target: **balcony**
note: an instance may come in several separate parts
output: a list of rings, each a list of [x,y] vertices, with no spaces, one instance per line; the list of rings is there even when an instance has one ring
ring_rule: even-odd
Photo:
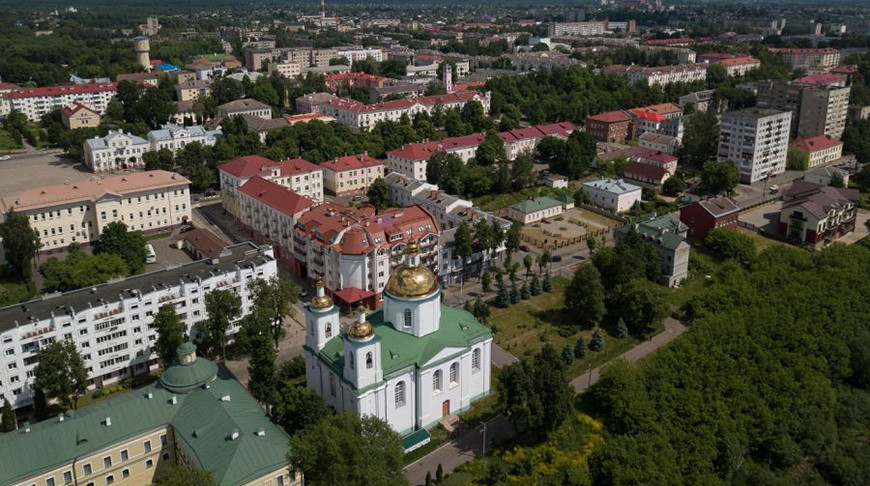
[[[103,319],[112,316],[119,314],[123,312],[123,307],[119,307],[114,309],[95,314],[94,319],[97,320]]]

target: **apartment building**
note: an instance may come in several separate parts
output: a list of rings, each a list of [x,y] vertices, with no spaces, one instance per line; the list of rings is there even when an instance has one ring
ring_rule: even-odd
[[[84,141],[82,149],[84,161],[90,170],[97,173],[116,171],[127,169],[137,169],[144,168],[143,154],[149,151],[151,146],[149,141],[135,135],[119,131],[110,131],[105,137],[95,137]]]
[[[768,48],[769,51],[781,57],[785,63],[793,70],[803,70],[810,74],[822,72],[827,72],[835,68],[840,64],[841,54],[837,49],[831,48]]]
[[[382,49],[373,47],[368,48],[364,48],[360,46],[356,46],[354,47],[339,47],[336,51],[336,57],[346,57],[352,64],[358,61],[369,59],[380,63],[384,58]]]
[[[330,92],[335,93],[341,88],[348,88],[359,87],[367,89],[380,88],[384,86],[388,79],[386,77],[364,73],[350,72],[352,73],[344,73],[332,74],[325,76],[325,83]]]
[[[860,195],[858,189],[835,188],[797,179],[783,195],[784,202],[779,215],[778,229],[780,234],[796,244],[814,249],[819,249],[835,241],[847,233],[854,231],[857,218],[857,211]]]
[[[678,158],[671,154],[664,152],[652,150],[646,150],[637,153],[633,156],[633,160],[627,165],[624,171],[624,175],[626,179],[643,187],[655,189],[659,189],[667,179],[675,174],[678,163]]]
[[[627,139],[633,138],[633,120],[631,116],[623,111],[612,111],[586,117],[585,129],[596,141],[607,143],[620,143]]]
[[[629,210],[637,202],[641,201],[642,191],[641,187],[627,183],[620,179],[603,179],[583,183],[582,189],[590,198],[594,204],[611,210],[618,213]]]
[[[61,109],[62,122],[65,127],[72,130],[82,128],[92,128],[100,126],[101,117],[99,112],[89,106],[76,101],[71,106]]]
[[[750,184],[781,173],[785,172],[792,112],[766,108],[751,108],[726,113],[722,116],[717,156],[719,161],[730,160],[737,165],[740,176],[740,182]]]
[[[175,153],[192,143],[198,143],[203,146],[213,146],[220,135],[221,131],[210,131],[199,125],[187,126],[181,126],[174,124],[166,124],[157,130],[153,130],[148,133],[148,139],[151,151],[158,151],[162,149],[167,149]]]
[[[84,84],[28,88],[16,88],[0,95],[0,116],[4,116],[14,111],[25,114],[30,122],[38,122],[45,115],[56,109],[71,107],[77,102],[87,105],[101,115],[105,114],[108,104],[116,95],[117,83],[92,83]]]
[[[269,71],[275,71],[279,74],[288,78],[294,78],[302,74],[302,64],[297,62],[281,62],[277,61],[269,64]]]
[[[475,91],[466,91],[457,93],[417,98],[409,100],[397,100],[367,105],[348,98],[337,98],[316,100],[312,98],[315,104],[311,107],[324,115],[333,117],[340,123],[349,127],[353,132],[372,129],[379,121],[399,121],[404,114],[411,117],[420,112],[432,113],[438,105],[444,110],[453,109],[460,109],[470,102],[479,102],[483,107],[485,113],[489,113],[490,99],[490,92],[482,93]]]
[[[606,29],[606,22],[600,21],[590,21],[588,22],[553,22],[548,25],[548,36],[552,38],[555,37],[582,37],[603,35]]]
[[[217,107],[218,117],[226,119],[232,116],[243,115],[250,115],[259,117],[267,120],[272,118],[272,111],[270,106],[256,100],[246,99],[235,100],[221,105]]]
[[[716,90],[704,90],[688,94],[680,97],[678,103],[683,110],[686,110],[687,106],[690,105],[694,106],[695,111],[706,112]]]
[[[848,109],[851,87],[832,84],[800,83],[796,81],[763,81],[754,84],[757,89],[758,106],[792,111],[792,119],[790,132],[792,136],[811,137],[821,135],[825,135],[835,138],[840,138],[845,128],[845,122],[848,116]]]
[[[257,177],[272,181],[289,189],[300,196],[306,197],[317,203],[323,202],[323,169],[317,165],[300,158],[276,162],[257,155],[252,155],[234,159],[219,166],[219,175],[223,207],[237,218],[241,217],[239,198],[239,190],[250,178]]]
[[[760,68],[761,64],[760,60],[751,56],[735,56],[711,61],[711,64],[720,65],[724,67],[728,76],[744,76],[754,69]]]
[[[799,138],[790,146],[805,153],[808,162],[807,167],[812,168],[831,163],[841,158],[843,149],[843,142],[837,139],[822,135],[816,137],[804,138]]]
[[[4,199],[4,210],[12,209],[30,218],[30,224],[40,237],[42,252],[65,248],[72,243],[87,244],[98,240],[105,225],[117,221],[123,222],[132,230],[140,230],[146,233],[164,231],[185,223],[191,219],[189,186],[190,181],[176,173],[159,170],[100,178],[96,177],[83,181],[65,183],[28,189],[11,199]]]
[[[600,69],[601,73],[607,75],[617,75],[625,78],[632,84],[643,84],[651,87],[656,84],[663,86],[673,83],[702,81],[706,80],[706,72],[709,65],[705,63],[698,63],[694,64],[686,64],[658,67],[647,67],[632,65],[611,65]]]
[[[332,194],[339,196],[364,195],[375,180],[380,177],[384,177],[386,167],[384,161],[376,159],[365,154],[339,157],[320,165],[323,173],[324,188]]]
[[[0,345],[4,350],[0,360],[0,398],[7,398],[16,409],[32,403],[31,389],[36,365],[36,352],[41,347],[63,339],[74,341],[88,369],[89,386],[101,388],[156,368],[158,359],[151,351],[158,332],[151,326],[154,315],[163,304],[173,305],[187,328],[186,332],[194,341],[202,337],[196,326],[208,317],[205,305],[205,294],[214,289],[229,289],[241,296],[243,316],[251,310],[251,299],[247,283],[253,279],[268,279],[277,275],[277,265],[270,247],[258,247],[250,242],[227,247],[218,259],[203,260],[111,281],[90,288],[48,295],[42,298],[0,309]],[[237,319],[228,333],[233,334],[239,330]]]
[[[393,208],[376,212],[373,206],[354,208],[327,202],[304,213],[293,229],[293,248],[295,259],[292,269],[299,277],[314,281],[318,276],[323,279],[326,288],[340,305],[345,308],[361,303],[373,308],[380,302],[381,294],[393,270],[403,262],[402,258],[406,245],[413,240],[418,242],[421,263],[437,272],[440,229],[433,215],[421,207]]]
[[[203,98],[209,95],[211,91],[211,84],[214,82],[210,79],[204,79],[200,80],[196,80],[179,83],[174,87],[177,95],[178,101],[194,101],[198,99]]]
[[[650,132],[648,132],[638,137],[638,147],[672,154],[676,152],[680,145],[680,141],[676,137]]]
[[[675,138],[681,141],[684,130],[684,126],[682,118],[683,112],[681,105],[673,103],[663,103],[644,107],[631,109],[627,113],[632,117],[633,127],[633,135],[637,137],[649,133],[667,135]]]
[[[239,221],[255,241],[274,245],[277,259],[289,264],[293,262],[292,246],[293,228],[303,214],[315,206],[315,202],[274,181],[258,176],[254,176],[239,188]]]

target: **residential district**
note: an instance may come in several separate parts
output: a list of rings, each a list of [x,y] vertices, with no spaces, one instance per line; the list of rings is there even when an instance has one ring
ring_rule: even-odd
[[[0,261],[0,484],[16,486],[398,484],[869,484],[870,335],[866,278],[870,257],[870,10],[859,2],[820,5],[619,0],[525,7],[495,4],[328,5],[321,0],[288,6],[177,4],[0,8]]]

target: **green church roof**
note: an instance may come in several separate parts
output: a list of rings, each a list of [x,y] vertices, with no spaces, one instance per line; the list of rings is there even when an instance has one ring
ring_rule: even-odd
[[[513,204],[511,207],[525,214],[529,214],[534,212],[551,208],[561,206],[560,202],[552,198],[546,196],[542,196],[530,200],[526,200]]]
[[[178,393],[185,393],[203,385],[208,382],[213,380],[217,372],[217,366],[212,362],[206,359],[198,358],[190,363],[182,364],[177,362],[165,370],[160,379],[161,384],[170,391]],[[178,352],[184,352],[183,345]],[[195,347],[193,351],[189,350],[185,354],[195,351]]]
[[[0,485],[19,482],[40,472],[55,469],[76,459],[166,425],[172,425],[177,440],[182,443],[192,459],[204,470],[211,471],[217,483],[223,485],[241,485],[287,464],[286,456],[289,451],[289,438],[283,429],[272,423],[266,413],[222,365],[214,381],[187,394],[175,394],[158,383],[131,391],[118,397],[77,410],[66,412],[62,422],[56,417],[29,426],[29,433],[23,427],[16,431],[0,435]],[[234,429],[240,433],[235,440],[230,439]],[[111,418],[111,425],[106,425],[106,417]],[[173,395],[177,400],[176,404],[171,403]],[[220,400],[228,395],[230,400]],[[256,435],[261,429],[264,435]],[[206,360],[198,357],[197,362]]]
[[[439,330],[423,337],[419,337],[397,330],[383,320],[383,309],[378,310],[367,316],[367,320],[373,325],[376,336],[381,340],[381,360],[384,377],[412,366],[421,368],[442,350],[449,347],[467,348],[492,336],[491,330],[479,322],[468,312],[442,304]],[[342,338],[332,338],[319,354],[320,359],[332,368],[339,376],[343,376],[344,362],[344,346]]]

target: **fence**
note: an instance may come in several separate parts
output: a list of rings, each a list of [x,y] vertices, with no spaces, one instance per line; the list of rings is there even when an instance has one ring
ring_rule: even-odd
[[[580,236],[569,238],[564,238],[553,235],[552,239],[548,238],[542,239],[525,233],[521,233],[521,238],[524,242],[529,243],[536,247],[546,250],[555,250],[563,248],[586,241],[590,237],[596,238],[600,236],[605,235],[611,231],[607,228],[600,228]]]
[[[627,219],[619,215],[599,207],[589,204],[581,203],[574,206],[579,207],[595,213],[608,218],[619,222],[623,224],[627,223],[629,221]]]

